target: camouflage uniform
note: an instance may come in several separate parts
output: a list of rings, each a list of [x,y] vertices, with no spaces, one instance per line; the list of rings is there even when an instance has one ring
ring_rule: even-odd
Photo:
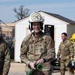
[[[43,72],[35,71],[33,75],[52,75],[48,73],[50,72],[51,74],[50,70],[51,72],[50,60],[52,57],[53,59],[55,54],[53,53],[55,53],[53,44],[52,39],[50,36],[46,35],[45,34],[41,32],[40,35],[39,39],[34,37],[34,34],[33,33],[31,34],[23,40],[21,47],[21,61],[25,63],[26,64],[26,68],[25,66],[26,70],[25,68],[26,73],[29,72],[30,68],[29,69],[28,64],[30,61],[34,62],[32,61],[36,61],[42,58],[43,58],[47,61],[43,64],[44,66]]]
[[[9,71],[10,65],[10,55],[9,48],[4,40],[1,41],[0,39],[0,75],[5,74],[3,75],[7,75]]]
[[[74,55],[74,48],[72,43],[70,43],[72,42],[66,39],[63,43],[63,40],[60,44],[57,56],[59,58],[60,56],[60,64],[61,68],[60,66],[61,75],[65,75],[65,70],[67,65],[70,61],[71,59]],[[70,75],[74,75],[74,73],[72,69],[68,68]]]

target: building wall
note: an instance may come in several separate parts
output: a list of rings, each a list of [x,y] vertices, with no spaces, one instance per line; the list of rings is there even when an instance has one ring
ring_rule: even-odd
[[[61,19],[58,19],[54,17],[41,12],[40,12],[44,19],[45,19],[44,24],[45,25],[46,24],[50,25],[54,25],[54,36],[55,48],[56,54],[57,54],[60,42],[62,41],[61,38],[61,33],[63,32],[67,32],[67,24],[69,24],[65,22],[60,20]]]
[[[14,35],[12,34],[16,33],[12,30],[16,28],[15,27],[13,23],[7,23],[9,24],[4,25],[6,24],[1,24],[2,28],[2,34],[6,36],[4,37],[14,37]],[[7,26],[6,27],[6,25],[7,25]]]
[[[57,54],[59,47],[60,43],[62,40],[61,39],[61,35],[63,32],[67,32],[67,27],[66,29],[67,25],[65,24],[61,24],[59,25],[55,25],[55,36],[54,34],[55,38],[55,48],[56,54]]]
[[[29,26],[28,19],[24,20],[26,21],[16,24],[15,29],[15,60],[16,62],[20,62],[20,50],[21,44],[23,40],[29,33],[28,24]]]

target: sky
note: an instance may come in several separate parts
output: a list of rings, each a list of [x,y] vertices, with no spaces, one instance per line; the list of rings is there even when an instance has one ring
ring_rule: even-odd
[[[16,15],[14,11],[13,10],[15,7],[18,8],[22,5],[24,5],[24,7],[29,9],[30,11],[30,13],[41,10],[44,11],[52,13],[58,14],[70,19],[75,21],[75,0],[0,0],[0,20],[1,20],[6,23],[11,22],[13,22],[17,20],[18,19],[14,16]]]

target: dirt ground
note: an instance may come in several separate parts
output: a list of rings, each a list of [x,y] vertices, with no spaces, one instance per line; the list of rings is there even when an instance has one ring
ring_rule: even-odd
[[[25,71],[25,64],[21,63],[11,63],[10,72],[9,70],[9,75],[26,75],[23,73],[25,73],[24,69]]]
[[[21,63],[11,63],[11,65],[10,70],[8,75],[25,75],[25,64]],[[51,75],[60,75],[60,73],[58,72],[54,73]],[[66,71],[66,74],[64,75],[69,75]]]

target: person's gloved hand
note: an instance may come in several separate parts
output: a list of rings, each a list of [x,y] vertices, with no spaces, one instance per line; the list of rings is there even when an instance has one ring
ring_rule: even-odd
[[[36,63],[36,64],[40,64],[44,63],[44,59],[39,59]]]
[[[30,62],[29,65],[31,68],[32,69],[36,70],[34,69],[36,69],[35,66],[36,62],[34,61],[35,62]]]

